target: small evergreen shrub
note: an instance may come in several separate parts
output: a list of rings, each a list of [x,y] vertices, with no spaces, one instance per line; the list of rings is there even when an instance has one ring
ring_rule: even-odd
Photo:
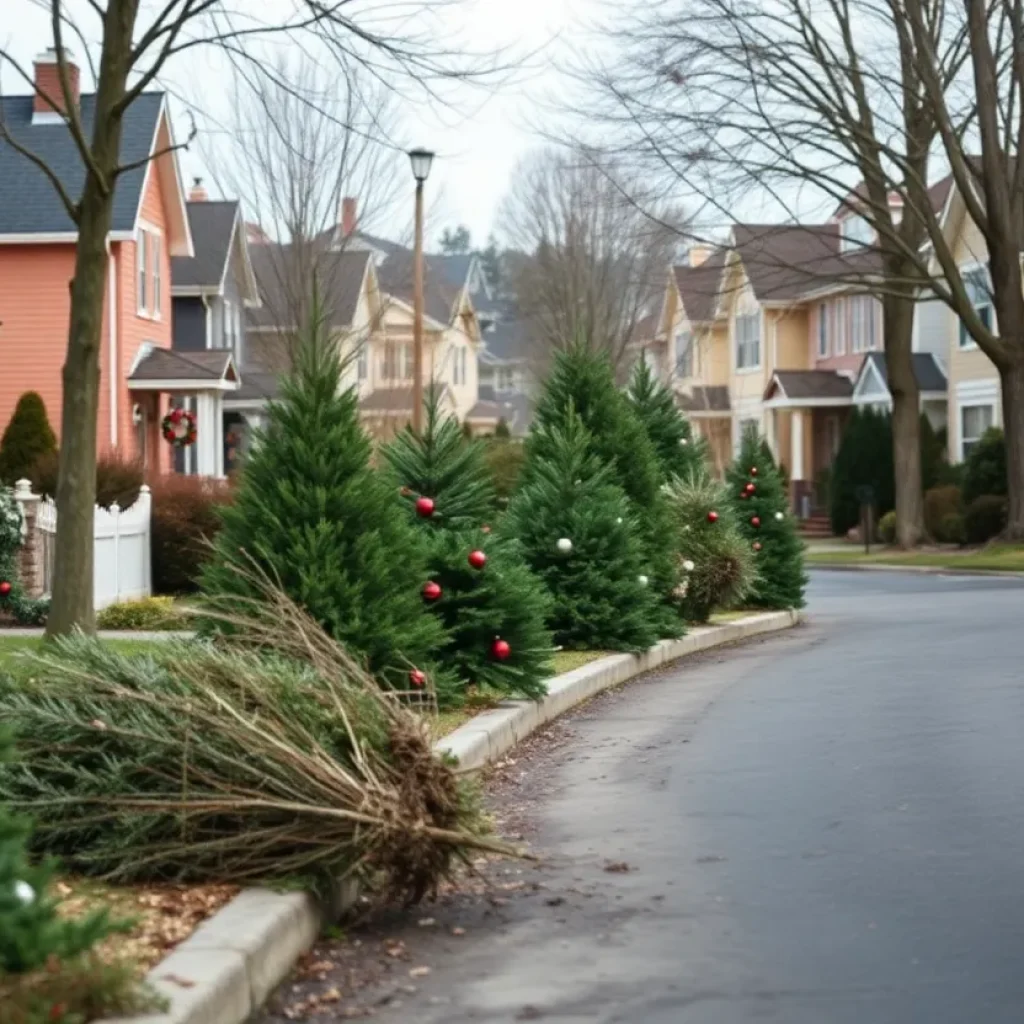
[[[493,487],[498,500],[507,502],[516,489],[525,459],[525,450],[522,442],[512,439],[504,439],[496,436],[486,440],[484,451],[485,458],[492,480]]]
[[[842,536],[859,524],[861,516],[860,488],[868,486],[873,489],[876,520],[895,507],[894,490],[893,443],[890,417],[867,408],[855,408],[850,413],[832,469],[830,484],[830,514],[833,533]]]
[[[44,402],[37,392],[31,391],[22,394],[0,440],[0,484],[12,486],[20,479],[31,478],[31,470],[37,459],[45,455],[57,453],[57,443],[55,435],[49,422]]]
[[[945,536],[944,524],[949,517],[962,511],[962,497],[959,487],[946,485],[932,488],[924,494],[924,520],[927,534],[935,540],[942,543],[954,543],[957,539]]]
[[[171,474],[159,478],[153,485],[151,499],[151,548],[153,589],[157,595],[181,595],[197,592],[202,565],[211,557],[211,546],[221,526],[220,510],[232,502],[233,488],[228,482],[199,477]]]
[[[140,461],[126,459],[116,453],[107,453],[98,456],[96,467],[96,505],[107,510],[116,503],[122,510],[132,507],[137,500],[144,480],[144,471]],[[54,451],[44,454],[37,459],[28,475],[36,493],[55,499],[58,479],[58,453]]]
[[[173,597],[164,596],[151,597],[115,603],[100,610],[97,614],[97,628],[105,630],[146,631],[186,630],[190,628],[189,618],[178,609]]]
[[[976,498],[967,506],[964,516],[966,542],[973,544],[983,544],[1000,534],[1006,526],[1008,510],[1007,498],[987,493]]]
[[[980,439],[970,452],[965,462],[963,482],[963,500],[968,506],[981,496],[988,495],[1006,496],[1008,491],[1006,446],[1004,434],[999,428],[991,427]]]
[[[684,480],[677,478],[666,487],[676,533],[676,544],[684,577],[680,588],[685,616],[693,622],[706,622],[717,607],[727,609],[737,605],[749,595],[758,582],[756,554],[740,530],[730,501],[723,485],[700,474]]]
[[[882,516],[878,522],[877,527],[878,536],[880,541],[885,544],[890,545],[894,543],[896,538],[896,515],[895,510],[891,510]]]
[[[926,492],[942,484],[946,465],[946,438],[935,430],[927,416],[921,413],[919,437],[922,484],[922,489]]]
[[[959,511],[947,513],[941,524],[941,535],[945,542],[960,545],[966,544],[967,539],[965,515]]]

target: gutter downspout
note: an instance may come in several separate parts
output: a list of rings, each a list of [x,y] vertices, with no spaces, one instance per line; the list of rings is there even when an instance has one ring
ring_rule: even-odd
[[[110,441],[112,449],[118,448],[118,408],[120,369],[118,363],[118,321],[116,272],[117,264],[113,247],[108,236],[107,242],[108,258],[108,333],[110,424]]]

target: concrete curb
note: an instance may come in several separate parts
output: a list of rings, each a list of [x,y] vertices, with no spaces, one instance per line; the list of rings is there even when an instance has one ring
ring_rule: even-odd
[[[876,563],[864,564],[832,562],[806,562],[806,568],[834,572],[874,572],[907,573],[925,575],[1000,577],[1009,579],[1024,578],[1024,572],[1014,570],[966,569],[930,566],[903,565],[896,563]]]
[[[307,893],[279,893],[264,889],[245,890],[200,927],[147,975],[147,982],[170,1003],[166,1012],[119,1019],[116,1024],[243,1024],[257,1010],[317,939],[325,914],[320,904]],[[595,694],[682,656],[795,625],[801,618],[797,611],[756,614],[727,624],[696,628],[679,640],[662,641],[642,655],[611,655],[550,680],[548,695],[540,702],[511,701],[474,719],[439,742],[434,749],[457,757],[463,770],[475,770],[498,758],[542,725]],[[331,912],[353,906],[359,894],[351,883],[342,884],[332,902]]]
[[[582,701],[654,668],[687,655],[761,634],[789,628],[801,620],[797,611],[758,613],[727,624],[695,628],[680,639],[662,641],[641,655],[622,654],[611,655],[554,678],[549,683],[547,696],[538,702],[510,701],[473,719],[439,741],[434,750],[456,757],[462,770],[475,771],[496,760],[537,729]]]

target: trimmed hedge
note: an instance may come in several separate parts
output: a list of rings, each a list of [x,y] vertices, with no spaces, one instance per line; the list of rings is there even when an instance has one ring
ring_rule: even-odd
[[[948,519],[961,513],[962,507],[962,498],[960,488],[952,485],[948,485],[933,488],[924,494],[924,515],[925,527],[930,537],[939,542],[958,542],[957,537],[947,537],[945,528]]]
[[[988,495],[1006,496],[1008,492],[1006,444],[1002,430],[995,427],[988,429],[971,451],[965,462],[963,481],[963,501],[969,505],[981,496]]]
[[[57,448],[56,437],[48,419],[46,407],[38,392],[30,391],[21,395],[0,442],[0,482],[12,486],[21,478],[31,478],[32,467],[40,457],[52,455],[56,458]]]
[[[985,543],[1000,534],[1006,526],[1008,509],[1007,498],[996,495],[983,495],[974,499],[967,507],[964,519],[966,542],[973,544]]]
[[[113,452],[98,456],[96,467],[96,504],[106,510],[116,503],[122,510],[130,508],[137,501],[144,478],[142,464],[138,461],[125,459]],[[37,459],[29,474],[35,491],[43,496],[55,498],[56,494],[58,471],[58,454],[56,450],[47,453]]]

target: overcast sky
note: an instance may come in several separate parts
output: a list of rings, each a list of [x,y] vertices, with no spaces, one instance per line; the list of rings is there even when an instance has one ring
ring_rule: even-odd
[[[446,104],[410,98],[402,102],[402,134],[408,142],[434,148],[439,155],[427,187],[433,195],[430,228],[435,237],[444,226],[466,223],[470,228],[475,242],[483,243],[494,222],[495,214],[517,160],[539,143],[532,126],[538,124],[538,99],[558,90],[556,63],[570,48],[579,44],[585,24],[601,0],[461,0],[456,6],[434,5],[430,30],[466,49],[492,52],[498,48],[522,67],[493,88],[461,86],[448,91]],[[34,56],[52,43],[48,15],[29,0],[0,0],[5,17],[0,18],[0,43],[27,67]],[[224,97],[229,78],[214,56],[193,51],[175,58],[163,84],[174,94],[202,104],[202,97]],[[68,9],[82,8],[79,22],[91,38],[96,35],[97,16],[80,0],[64,0]],[[205,173],[197,146],[180,158],[186,178]],[[10,67],[0,69],[0,86],[7,94],[28,91]],[[186,103],[180,98],[172,108],[179,138],[187,133]],[[285,0],[258,0],[264,6]],[[405,156],[396,152],[394,159],[405,164]]]

